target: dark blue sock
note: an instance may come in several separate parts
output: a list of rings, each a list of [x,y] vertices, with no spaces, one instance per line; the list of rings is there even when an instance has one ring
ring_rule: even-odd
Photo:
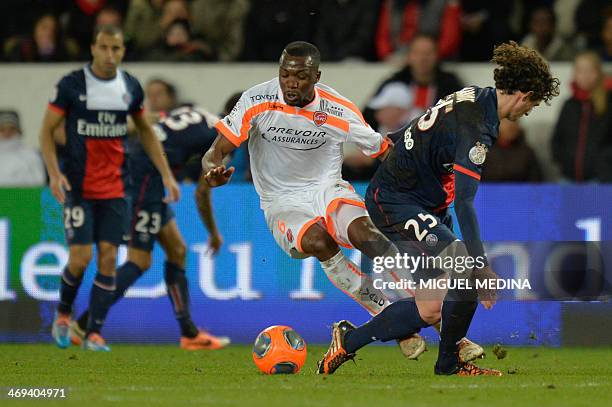
[[[97,273],[95,277],[90,296],[89,315],[87,327],[87,334],[94,333],[100,333],[101,329],[111,305],[112,306],[115,289],[115,277],[107,276]]]
[[[72,312],[73,304],[78,292],[78,290],[81,284],[82,278],[77,278],[69,271],[66,265],[61,276],[60,293],[60,301],[57,308],[58,312],[64,314],[71,314]]]
[[[168,296],[173,306],[175,315],[180,327],[182,336],[191,337],[195,337],[199,331],[191,319],[189,309],[189,301],[188,282],[185,275],[185,270],[173,263],[169,262],[165,262],[164,267],[164,274],[167,287]]]
[[[374,341],[379,340],[384,342],[396,339],[401,339],[418,332],[423,328],[430,325],[421,319],[414,299],[402,299],[391,304],[365,324],[354,330],[348,332],[345,337],[345,349],[348,353],[352,353],[364,346]]]
[[[117,269],[116,284],[116,291],[115,289],[112,305],[124,297],[126,291],[142,276],[143,272],[135,263],[128,261]],[[78,324],[81,329],[85,330],[87,326],[89,314],[89,310],[85,310],[78,319]]]
[[[438,359],[435,368],[435,372],[439,374],[452,374],[457,369],[458,363],[458,343],[462,338],[466,336],[477,307],[477,294],[474,289],[473,291],[463,291],[460,296],[455,292],[449,292],[445,298],[441,312],[442,318]]]

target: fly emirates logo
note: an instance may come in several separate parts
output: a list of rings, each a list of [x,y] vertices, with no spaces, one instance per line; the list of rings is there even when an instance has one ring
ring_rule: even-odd
[[[77,133],[80,135],[90,137],[122,137],[127,135],[127,122],[117,123],[117,115],[112,113],[104,112],[98,112],[97,119],[97,123],[91,123],[84,119],[78,119],[77,124]]]
[[[327,131],[320,131],[304,130],[282,127],[270,126],[262,135],[263,139],[269,142],[277,144],[282,147],[297,150],[311,150],[319,148],[326,143]]]

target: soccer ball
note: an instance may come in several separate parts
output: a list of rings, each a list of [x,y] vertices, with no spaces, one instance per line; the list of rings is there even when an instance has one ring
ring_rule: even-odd
[[[256,366],[265,374],[291,374],[299,372],[305,361],[307,353],[306,344],[302,337],[290,327],[286,326],[271,326],[262,331],[256,338],[253,348],[253,359]]]

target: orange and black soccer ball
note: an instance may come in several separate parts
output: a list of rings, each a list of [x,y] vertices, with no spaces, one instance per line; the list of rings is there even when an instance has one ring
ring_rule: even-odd
[[[306,343],[298,333],[288,326],[271,326],[262,331],[256,338],[253,348],[253,360],[259,370],[266,374],[291,374],[299,372],[306,359],[307,353]]]

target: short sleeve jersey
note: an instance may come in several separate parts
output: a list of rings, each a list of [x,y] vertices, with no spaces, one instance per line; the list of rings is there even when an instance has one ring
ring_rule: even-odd
[[[455,173],[459,172],[478,182],[488,151],[497,139],[499,128],[496,93],[494,88],[467,87],[442,99],[421,116],[402,129],[391,135],[395,145],[388,157],[378,169],[368,188],[367,197],[391,208],[395,205],[413,204],[434,212],[446,210],[455,197]],[[402,221],[401,211],[397,210],[398,219],[388,219],[392,223]],[[388,213],[395,213],[392,209]]]
[[[278,77],[245,91],[231,113],[216,124],[217,130],[232,143],[237,146],[248,139],[252,174],[254,183],[263,205],[281,196],[297,191],[308,190],[329,182],[341,179],[342,153],[342,142],[356,143],[365,154],[375,158],[388,148],[386,140],[366,123],[358,107],[329,87],[319,83],[315,85],[315,96],[311,103],[303,107],[289,106],[284,100]]]
[[[128,175],[128,166],[126,140],[127,136],[127,116],[142,114],[143,90],[138,80],[126,72],[119,69],[114,78],[108,80],[97,77],[88,65],[81,69],[72,72],[61,79],[56,87],[56,92],[49,104],[50,109],[65,116],[66,144],[64,151],[64,164],[63,169],[70,182],[73,190],[88,199],[108,199],[124,197]]]

